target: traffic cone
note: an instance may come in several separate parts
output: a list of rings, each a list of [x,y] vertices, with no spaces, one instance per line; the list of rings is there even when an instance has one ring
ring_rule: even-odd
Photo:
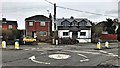
[[[15,49],[20,49],[19,43],[17,42],[15,42]]]
[[[2,41],[2,48],[6,48],[6,41]]]
[[[110,49],[109,42],[105,42],[105,48]]]

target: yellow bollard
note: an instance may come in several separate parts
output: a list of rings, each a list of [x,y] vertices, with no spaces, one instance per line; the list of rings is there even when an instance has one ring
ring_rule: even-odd
[[[109,46],[109,42],[105,42],[105,47],[107,48],[111,48]]]
[[[97,49],[101,49],[101,43],[99,41],[97,44]]]
[[[2,41],[2,48],[6,48],[6,41]]]
[[[18,42],[15,42],[15,49],[20,49],[19,44]]]

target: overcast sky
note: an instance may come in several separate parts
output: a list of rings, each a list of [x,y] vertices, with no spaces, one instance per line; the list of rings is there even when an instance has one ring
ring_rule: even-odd
[[[113,18],[118,17],[118,0],[103,0],[105,1],[99,0],[88,0],[90,1],[86,0],[47,0],[53,3],[55,3],[59,6],[63,6],[64,7],[76,9],[78,10],[90,12],[97,13],[105,15],[116,16],[114,17],[113,17],[97,15],[90,14],[78,12],[65,9],[57,8],[57,13],[56,17],[58,18],[62,18],[62,17],[66,18],[70,18],[70,16],[73,16],[75,18],[87,18],[92,21],[95,22],[99,22],[105,20],[107,19],[105,18],[110,18],[115,19]],[[42,15],[49,16],[49,13],[46,11],[49,10],[49,12],[53,14],[53,5],[50,4],[44,0],[23,0],[25,1],[21,0],[2,0],[1,5],[2,3],[2,7],[1,6],[0,8],[2,8],[2,12],[0,9],[1,16],[0,17],[1,18],[3,17],[9,20],[14,20],[18,21],[18,29],[24,29],[25,27],[25,18],[36,15]]]

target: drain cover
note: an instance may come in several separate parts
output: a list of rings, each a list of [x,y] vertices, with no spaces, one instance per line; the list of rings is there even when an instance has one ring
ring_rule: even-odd
[[[49,58],[58,59],[67,59],[72,56],[69,55],[61,54],[53,54],[48,56]]]

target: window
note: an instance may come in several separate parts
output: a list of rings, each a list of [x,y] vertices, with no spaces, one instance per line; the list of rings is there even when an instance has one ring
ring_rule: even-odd
[[[79,22],[79,25],[82,26],[86,26],[87,24],[87,22],[86,21],[83,21]]]
[[[80,36],[86,36],[86,32],[80,32]]]
[[[10,26],[7,28],[12,29],[12,25],[8,25]]]
[[[46,36],[47,34],[47,32],[45,31],[40,31],[40,36]]]
[[[61,25],[64,26],[69,26],[70,24],[71,23],[67,20],[65,20],[61,22]]]
[[[45,26],[45,22],[41,22],[40,24],[41,26]]]
[[[63,36],[68,36],[70,34],[67,32],[63,32]]]
[[[29,26],[33,26],[33,22],[29,22]]]
[[[4,22],[2,23],[6,23],[8,22]]]

